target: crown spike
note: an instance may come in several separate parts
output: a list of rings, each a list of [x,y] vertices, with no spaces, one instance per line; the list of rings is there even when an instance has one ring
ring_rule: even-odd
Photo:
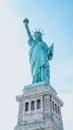
[[[34,37],[35,33],[41,33],[39,34],[44,35],[44,32],[43,34],[44,31],[41,31],[40,27],[38,31],[36,27],[35,30],[36,31],[32,31],[34,35],[33,35]]]
[[[40,29],[39,27],[39,31],[40,33]]]
[[[36,33],[37,31],[37,29],[35,28]]]

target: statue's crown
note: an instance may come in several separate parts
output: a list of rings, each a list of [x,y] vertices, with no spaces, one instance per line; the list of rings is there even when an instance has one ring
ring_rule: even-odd
[[[37,30],[36,27],[34,32],[33,30],[34,35],[37,33],[41,34],[39,35],[44,35],[43,31],[39,30],[41,29]]]

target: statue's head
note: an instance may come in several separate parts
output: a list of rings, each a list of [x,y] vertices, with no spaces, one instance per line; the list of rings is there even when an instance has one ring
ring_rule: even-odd
[[[34,33],[34,36],[35,40],[40,41],[42,40],[42,37],[43,33],[39,30],[38,32],[37,29]]]

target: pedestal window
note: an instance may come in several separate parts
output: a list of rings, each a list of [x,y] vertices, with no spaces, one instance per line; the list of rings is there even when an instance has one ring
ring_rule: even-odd
[[[29,111],[29,102],[26,102],[25,105],[25,111]]]
[[[55,104],[55,111],[57,114],[57,104]]]
[[[54,111],[54,101],[52,101],[52,107]]]
[[[35,101],[31,101],[31,110],[35,110]]]
[[[41,107],[41,100],[37,100],[37,109],[40,109]]]
[[[59,105],[57,108],[58,113],[59,115]]]

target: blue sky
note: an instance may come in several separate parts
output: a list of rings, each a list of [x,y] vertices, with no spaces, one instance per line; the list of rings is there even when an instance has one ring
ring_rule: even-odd
[[[40,0],[21,0],[23,1],[17,0],[0,0],[0,80],[1,78],[0,85],[0,100],[1,104],[0,119],[2,123],[0,125],[0,129],[11,130],[15,127],[17,120],[18,104],[15,100],[15,96],[21,93],[23,88],[26,84],[30,84],[32,79],[31,78],[30,68],[29,61],[28,53],[29,51],[29,47],[27,44],[27,40],[28,40],[24,26],[22,20],[26,17],[28,17],[30,22],[29,24],[31,31],[35,31],[35,27],[44,31],[45,35],[43,36],[43,40],[50,46],[53,41],[55,43],[54,48],[54,57],[52,61],[50,62],[51,76],[51,84],[56,90],[61,98],[64,102],[64,106],[62,109],[64,128],[66,130],[73,130],[72,122],[73,122],[72,116],[73,108],[73,55],[73,1],[71,0],[48,0],[44,1]]]

